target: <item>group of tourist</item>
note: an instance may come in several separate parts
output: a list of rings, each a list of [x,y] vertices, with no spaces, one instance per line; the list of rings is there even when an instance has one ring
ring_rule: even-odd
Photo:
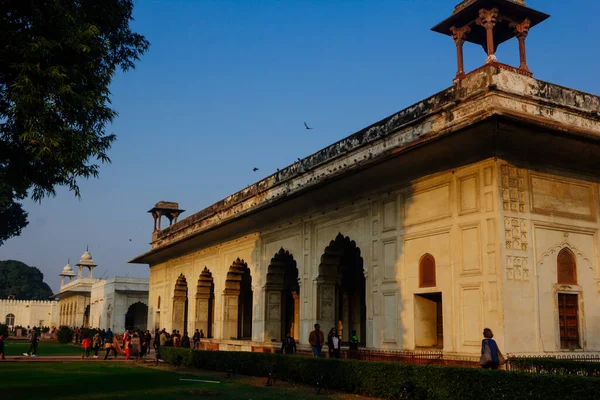
[[[314,329],[309,336],[309,342],[312,348],[314,358],[315,357],[320,357],[321,355],[322,348],[325,342],[324,334],[318,323],[314,325]],[[332,327],[329,332],[327,338],[328,353],[330,358],[340,358],[340,351],[342,343],[338,330],[334,327]],[[350,358],[355,358],[356,352],[358,351],[359,341],[355,330],[352,330],[352,334],[348,343],[350,352]]]

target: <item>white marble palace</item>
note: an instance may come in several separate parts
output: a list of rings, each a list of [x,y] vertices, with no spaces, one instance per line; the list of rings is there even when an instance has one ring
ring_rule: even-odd
[[[151,249],[130,262],[150,265],[148,326],[183,330],[204,329],[216,348],[247,350],[273,347],[288,331],[304,346],[315,321],[326,330],[340,325],[344,341],[354,329],[364,347],[393,350],[439,349],[448,354],[479,355],[483,328],[491,327],[502,351],[514,354],[537,353],[600,352],[600,166],[600,100],[598,96],[535,79],[527,64],[525,43],[529,30],[549,16],[526,6],[523,0],[466,0],[458,5],[450,17],[433,28],[457,48],[457,72],[452,86],[351,135],[178,222],[182,212],[177,203],[159,202],[150,212],[154,218]],[[485,64],[473,71],[464,72],[461,48],[468,42],[483,47]],[[520,53],[520,66],[508,66],[496,58],[495,48],[505,42]],[[166,216],[172,224],[161,228],[161,218]]]
[[[61,281],[60,291],[52,297],[59,299],[58,310],[59,315],[57,319],[59,324],[74,327],[91,327],[105,329],[110,328],[116,332],[123,332],[126,328],[141,329],[146,329],[148,309],[148,278],[113,277],[106,279],[92,278],[93,271],[97,266],[87,248],[76,265],[77,269],[77,275],[68,262],[60,273]]]

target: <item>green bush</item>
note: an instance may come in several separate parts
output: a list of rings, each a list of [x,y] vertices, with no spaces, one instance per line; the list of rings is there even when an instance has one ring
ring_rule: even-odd
[[[4,324],[0,324],[0,337],[5,338],[9,337],[8,326]]]
[[[509,360],[509,367],[511,371],[517,371],[541,373],[564,375],[569,375],[595,377],[600,377],[600,362],[588,361],[581,361],[546,358],[514,358]]]
[[[275,365],[277,379],[313,385],[322,377],[324,383],[328,388],[364,395],[387,398],[468,399],[548,399],[552,398],[573,399],[596,398],[600,390],[600,380],[586,377],[560,376],[451,367],[414,365],[401,363],[373,362],[350,360],[321,359],[299,356],[286,356],[264,353],[208,351],[163,347],[160,353],[167,363],[180,361],[185,365],[201,369],[265,377]]]
[[[70,327],[66,326],[60,326],[57,333],[57,338],[58,342],[63,343],[71,343],[73,339],[74,333],[72,329]]]

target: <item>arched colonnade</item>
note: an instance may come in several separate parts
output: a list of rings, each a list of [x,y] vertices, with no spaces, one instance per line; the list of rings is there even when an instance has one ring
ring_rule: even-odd
[[[222,313],[222,330],[219,339],[234,340],[251,340],[253,336],[253,322],[257,320],[264,321],[264,342],[281,341],[288,333],[297,340],[305,342],[300,336],[300,278],[294,255],[282,248],[271,259],[267,268],[264,289],[265,300],[264,315],[254,316],[253,273],[244,259],[236,258],[229,267],[224,277],[225,281],[220,310],[215,310],[215,287],[213,273],[206,266],[197,279],[195,299],[190,299],[188,287],[192,284],[184,274],[179,274],[173,290],[172,329],[193,335],[187,330],[190,325],[202,330],[207,338],[215,337],[215,313]],[[339,233],[324,250],[319,262],[317,282],[317,311],[314,319],[320,321],[323,327],[337,327],[343,341],[349,340],[352,330],[356,330],[360,340],[364,345],[366,337],[366,281],[361,253],[355,242]],[[189,315],[190,301],[195,301],[195,315]],[[192,317],[194,323],[190,324]]]

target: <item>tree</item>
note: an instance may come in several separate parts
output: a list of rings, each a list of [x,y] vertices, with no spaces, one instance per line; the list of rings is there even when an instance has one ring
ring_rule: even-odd
[[[19,202],[29,196],[38,203],[46,196],[55,195],[56,186],[66,186],[80,198],[78,178],[98,177],[99,164],[111,162],[107,154],[116,135],[107,133],[107,126],[117,115],[111,107],[109,86],[116,71],[134,69],[134,64],[148,48],[149,43],[143,36],[132,32],[129,25],[132,20],[133,0],[2,0],[0,4],[0,109],[0,245],[7,239],[20,233],[27,224],[27,215]]]
[[[29,266],[19,261],[11,260],[0,261],[0,298],[6,298],[13,294],[17,300],[48,300],[53,293],[49,286],[43,280],[44,275],[38,268]]]

